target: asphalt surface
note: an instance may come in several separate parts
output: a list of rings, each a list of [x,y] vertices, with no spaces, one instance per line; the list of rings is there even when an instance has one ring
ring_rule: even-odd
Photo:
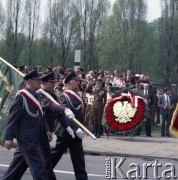
[[[112,135],[108,137],[109,136],[102,136],[99,138],[95,140],[91,137],[87,135],[85,137],[83,140],[83,146],[85,154],[91,155],[102,156],[113,156],[128,157],[132,157],[151,158],[164,159],[177,160],[178,158],[178,139],[175,138],[171,136],[172,137],[162,137],[159,135],[154,135],[153,133],[152,137],[148,137],[144,135],[131,137],[132,136]],[[51,147],[55,145],[55,137],[54,139],[51,143]]]

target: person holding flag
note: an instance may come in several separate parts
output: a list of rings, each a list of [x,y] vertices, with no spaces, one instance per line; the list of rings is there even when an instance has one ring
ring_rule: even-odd
[[[51,151],[52,163],[54,167],[58,162],[61,158],[65,151],[69,148],[69,150],[72,162],[74,168],[75,176],[77,180],[88,180],[87,171],[86,173],[85,166],[85,162],[83,148],[82,144],[82,140],[84,137],[84,133],[81,128],[76,125],[71,127],[75,133],[75,138],[71,138],[68,134],[65,129],[60,122],[59,122],[56,129],[56,137],[57,135],[56,145]],[[71,118],[75,118],[81,123],[83,123],[83,116],[84,116],[83,112],[83,108],[84,108],[82,99],[80,97],[77,92],[79,91],[79,86],[80,82],[74,71],[73,71],[69,74],[68,74],[64,81],[64,82],[67,86],[67,90],[66,90],[61,94],[60,99],[60,103],[73,112],[73,116],[71,113],[70,118],[73,119]]]
[[[52,168],[52,165],[50,161],[50,148],[49,143],[52,139],[52,135],[50,131],[46,120],[43,113],[41,105],[39,101],[39,97],[36,92],[40,87],[41,82],[41,78],[38,73],[36,69],[30,72],[24,76],[24,80],[26,80],[26,87],[23,89],[17,92],[15,99],[12,104],[9,111],[7,124],[5,133],[4,142],[4,147],[9,150],[12,148],[14,135],[17,140],[18,145],[14,154],[13,159],[9,167],[4,175],[2,179],[5,180],[12,180],[16,179],[17,180],[21,178],[26,169],[25,162],[29,168],[34,180],[55,180],[56,178]],[[47,163],[46,158],[48,161]]]

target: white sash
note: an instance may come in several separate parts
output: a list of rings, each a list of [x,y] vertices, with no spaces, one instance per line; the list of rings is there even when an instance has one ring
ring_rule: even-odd
[[[43,112],[42,107],[38,100],[28,91],[24,89],[22,90],[21,90],[16,93],[24,95],[22,94],[25,94],[35,105],[38,109],[38,110],[42,116],[43,114]]]
[[[73,97],[74,95],[76,99],[77,97],[78,101],[80,101],[83,106],[83,101],[80,97],[80,96],[75,93],[74,91],[70,90],[65,90],[64,93],[67,92],[68,92],[67,95],[68,93],[73,95]]]

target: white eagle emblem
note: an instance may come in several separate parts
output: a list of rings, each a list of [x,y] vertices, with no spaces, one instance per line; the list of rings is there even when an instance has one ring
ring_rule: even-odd
[[[131,104],[127,101],[122,101],[124,102],[118,101],[114,104],[113,108],[114,116],[118,117],[115,120],[120,123],[124,123],[131,122],[133,117],[134,117],[137,110],[137,108],[132,108]]]

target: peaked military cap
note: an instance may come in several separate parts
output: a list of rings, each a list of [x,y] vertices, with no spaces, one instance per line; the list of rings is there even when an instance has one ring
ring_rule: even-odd
[[[25,65],[22,65],[17,68],[22,71],[25,69]]]
[[[72,80],[79,79],[79,77],[77,77],[76,73],[73,71],[65,78],[64,83],[67,83]]]
[[[35,69],[31,71],[22,78],[25,80],[30,80],[28,79],[37,80],[41,79],[41,77],[38,72],[37,69]]]
[[[43,76],[41,79],[41,81],[49,82],[53,82],[56,81],[55,75],[54,72],[52,72],[48,74]]]

